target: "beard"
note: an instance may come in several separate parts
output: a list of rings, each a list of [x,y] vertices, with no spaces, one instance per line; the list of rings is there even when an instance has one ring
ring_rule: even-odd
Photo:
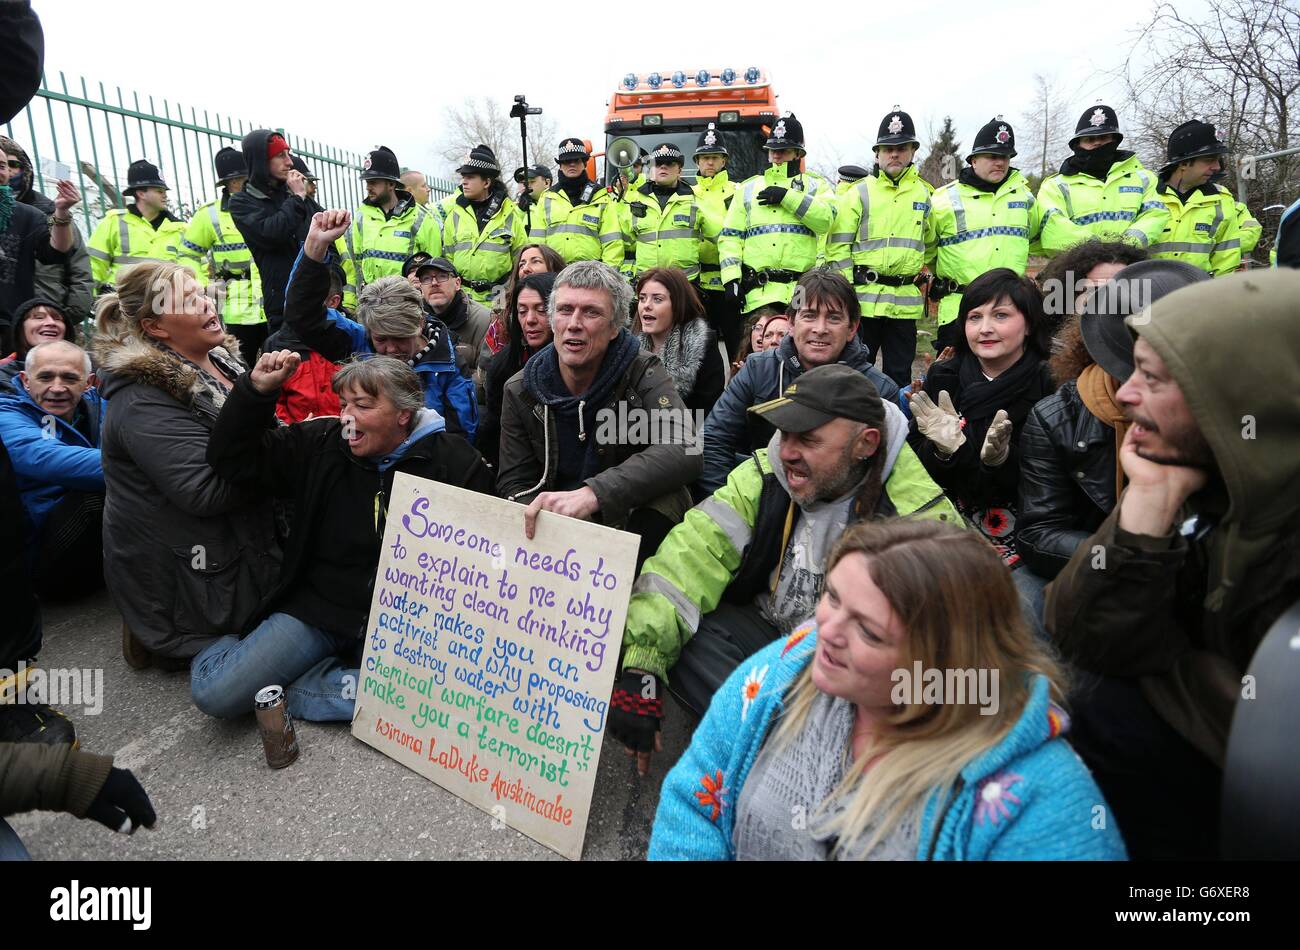
[[[813,478],[808,486],[800,492],[791,491],[791,497],[799,504],[803,505],[835,501],[847,495],[865,479],[874,460],[874,456],[861,461],[853,456],[853,447],[850,441],[834,467],[819,477]]]
[[[1139,457],[1158,464],[1209,470],[1214,470],[1216,466],[1212,449],[1199,428],[1193,427],[1178,431],[1164,432],[1150,419],[1126,413],[1128,420],[1141,425],[1150,432],[1159,435],[1167,447],[1154,450],[1139,447],[1137,453]]]

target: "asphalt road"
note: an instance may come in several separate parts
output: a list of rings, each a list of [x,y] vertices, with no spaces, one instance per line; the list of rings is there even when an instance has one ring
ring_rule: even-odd
[[[552,851],[509,828],[494,824],[488,815],[352,737],[347,724],[296,723],[301,754],[297,762],[278,772],[267,767],[253,716],[234,722],[211,720],[191,705],[188,674],[130,670],[121,656],[120,619],[107,593],[73,605],[47,607],[41,666],[103,669],[103,709],[95,716],[78,707],[62,708],[75,721],[82,750],[114,754],[115,764],[132,770],[147,790],[160,817],[155,829],[129,836],[113,834],[95,822],[47,812],[14,816],[9,820],[35,858],[75,860],[224,859],[484,859],[563,860]],[[620,745],[607,737],[600,757],[583,860],[640,859],[645,856],[662,777],[689,741],[686,714],[670,703],[664,734],[664,754],[656,756],[651,776],[641,780]]]

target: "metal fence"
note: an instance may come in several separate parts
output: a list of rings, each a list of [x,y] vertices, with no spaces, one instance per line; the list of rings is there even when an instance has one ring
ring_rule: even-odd
[[[78,185],[83,197],[79,223],[87,236],[109,209],[125,207],[121,189],[126,186],[126,170],[132,161],[143,158],[158,166],[170,188],[170,209],[180,217],[189,218],[196,208],[220,196],[212,161],[217,150],[228,145],[238,149],[244,133],[257,128],[276,128],[198,109],[163,99],[160,106],[155,98],[115,87],[111,96],[103,82],[97,83],[97,99],[83,76],[79,82],[80,95],[70,91],[63,72],[58,73],[59,89],[52,89],[47,76],[23,113],[5,126],[5,134],[23,146],[32,160],[36,191],[54,195],[54,178],[66,174]],[[293,153],[302,157],[319,179],[317,200],[326,207],[357,208],[365,194],[359,180],[362,155],[289,132],[285,134]],[[435,196],[446,195],[455,188],[452,182],[429,178],[429,185]]]

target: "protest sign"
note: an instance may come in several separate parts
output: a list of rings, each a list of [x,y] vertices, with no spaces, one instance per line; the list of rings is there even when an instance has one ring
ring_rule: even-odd
[[[394,479],[357,691],[353,735],[516,829],[569,858],[580,858],[635,566],[637,536],[543,511],[533,541],[525,539],[521,505],[400,473]]]

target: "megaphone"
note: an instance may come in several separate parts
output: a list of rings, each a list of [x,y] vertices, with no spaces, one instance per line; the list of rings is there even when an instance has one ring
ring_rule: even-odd
[[[617,138],[608,144],[606,151],[606,159],[608,163],[620,170],[631,167],[639,156],[639,148],[636,142],[632,138],[624,136]]]

